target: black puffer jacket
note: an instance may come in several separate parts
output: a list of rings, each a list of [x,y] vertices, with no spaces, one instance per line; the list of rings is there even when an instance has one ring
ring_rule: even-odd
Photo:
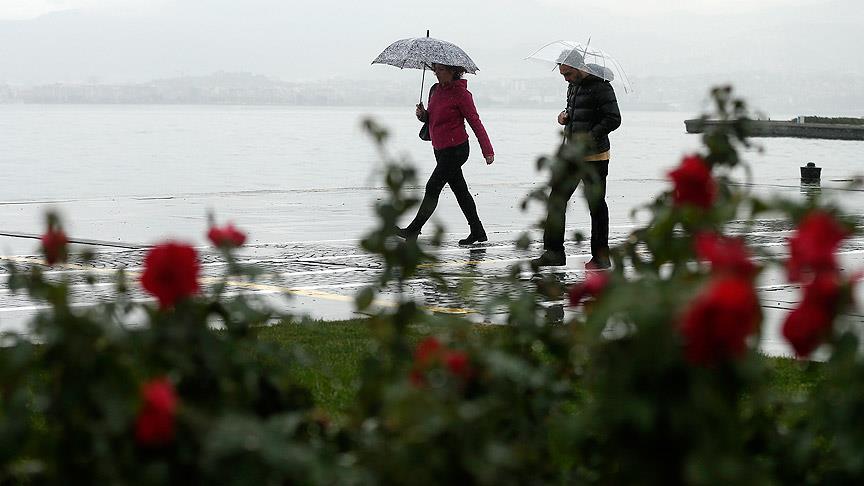
[[[568,140],[572,139],[575,134],[582,133],[589,133],[594,142],[593,153],[601,153],[611,149],[608,134],[619,127],[621,123],[621,117],[614,90],[609,82],[593,75],[589,75],[581,81],[569,84],[567,96],[567,111],[569,119],[565,127],[565,133]]]

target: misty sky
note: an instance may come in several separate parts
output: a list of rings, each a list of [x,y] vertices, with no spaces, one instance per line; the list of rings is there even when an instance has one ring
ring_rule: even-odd
[[[251,72],[290,81],[330,78],[376,78],[401,75],[390,66],[369,66],[370,61],[394,39],[423,35],[428,27],[434,36],[459,44],[472,56],[484,76],[513,78],[549,75],[546,71],[521,59],[545,43],[559,39],[588,40],[615,56],[632,78],[689,73],[731,73],[737,71],[864,75],[864,58],[859,51],[864,23],[864,0],[691,0],[687,1],[609,0],[438,0],[422,2],[395,0],[0,0],[0,83],[97,82],[130,82],[177,76],[207,74],[218,71]]]

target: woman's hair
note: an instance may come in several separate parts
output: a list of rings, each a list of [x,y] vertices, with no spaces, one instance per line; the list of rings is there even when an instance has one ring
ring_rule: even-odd
[[[460,66],[456,66],[442,65],[446,70],[452,73],[454,81],[462,78],[466,71],[466,69]]]

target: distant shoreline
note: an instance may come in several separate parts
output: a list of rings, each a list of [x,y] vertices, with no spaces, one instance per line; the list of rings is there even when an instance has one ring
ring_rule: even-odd
[[[422,90],[420,73],[395,73],[390,77],[379,79],[334,78],[285,81],[251,73],[216,72],[208,75],[195,75],[135,82],[102,83],[97,80],[85,82],[43,82],[35,84],[22,84],[0,79],[0,104],[21,104],[202,105],[275,106],[413,106],[421,96],[425,99],[432,81],[428,76]],[[730,82],[735,85],[735,94],[745,99],[751,109],[776,118],[778,114],[835,115],[864,116],[864,75],[839,91],[827,80],[817,77],[776,78],[767,74],[725,72],[721,74],[632,78],[633,92],[625,93],[616,89],[619,105],[626,111],[685,112],[696,114],[711,109],[708,99],[711,87]],[[469,82],[476,104],[481,108],[544,108],[560,110],[566,94],[566,84],[551,72],[542,77],[470,77]]]
[[[55,102],[41,101],[27,102],[0,101],[0,106],[195,106],[278,107],[317,108],[367,108],[371,107],[390,108],[403,108],[411,103],[367,103],[345,104],[299,103],[272,103],[256,102],[252,103],[238,102],[192,102],[188,101],[168,102]],[[491,109],[497,109],[501,108],[531,110],[536,109],[553,109],[560,108],[561,103],[526,103],[520,104],[484,103],[478,102],[478,106]],[[689,111],[678,107],[637,104],[618,103],[621,108],[628,111],[651,112],[666,112],[670,113],[687,112]]]

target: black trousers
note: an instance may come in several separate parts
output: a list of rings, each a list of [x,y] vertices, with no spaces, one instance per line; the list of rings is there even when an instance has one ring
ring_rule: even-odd
[[[469,154],[469,142],[464,143],[456,146],[434,151],[436,166],[426,185],[424,196],[417,214],[412,222],[406,229],[411,232],[419,232],[432,215],[437,206],[440,194],[444,186],[449,184],[467,221],[472,229],[481,226],[475,203],[470,193],[461,168],[468,158]]]
[[[591,252],[593,257],[608,257],[609,212],[605,199],[606,195],[606,183],[609,161],[603,161],[581,162],[572,166],[567,177],[560,181],[553,183],[549,198],[548,211],[544,232],[544,249],[564,253],[565,229],[565,220],[567,204],[581,181],[585,183],[583,189],[588,204],[591,218]]]

